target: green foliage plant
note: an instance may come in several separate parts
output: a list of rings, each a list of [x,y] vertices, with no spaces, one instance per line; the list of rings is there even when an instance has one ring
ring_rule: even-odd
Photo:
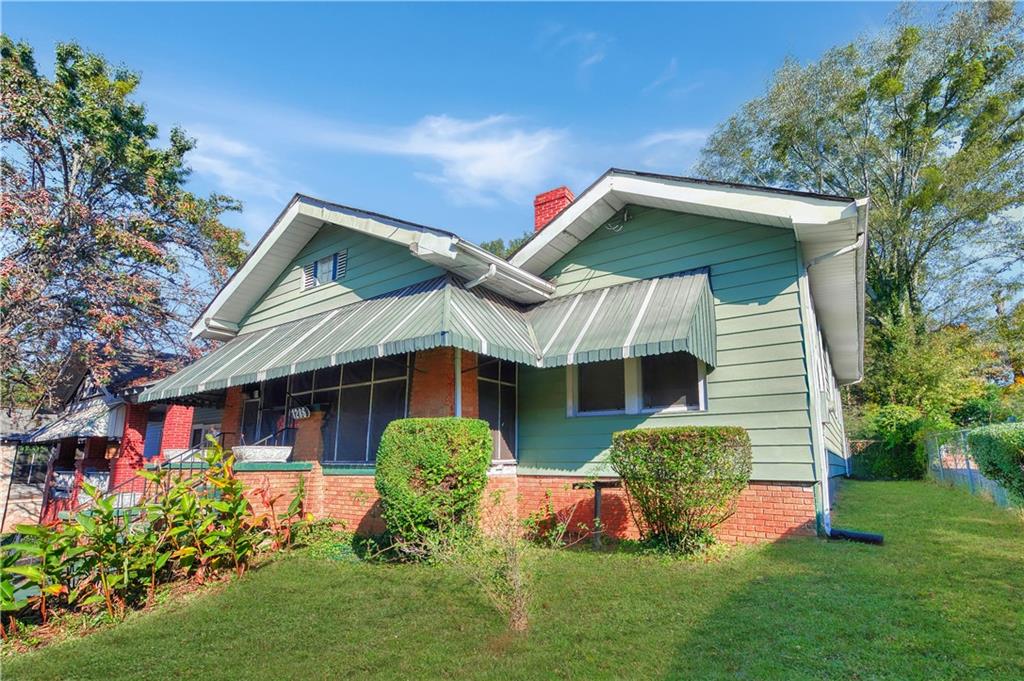
[[[928,427],[929,421],[919,409],[904,405],[893,404],[867,410],[863,424],[864,434],[873,441],[864,451],[854,457],[854,476],[871,479],[923,479],[927,466],[927,459],[920,436]]]
[[[1007,423],[985,426],[972,430],[968,435],[971,454],[983,474],[1002,485],[1016,497],[1018,501],[1024,504],[1024,423]]]
[[[751,444],[747,432],[740,427],[721,426],[717,427],[680,427],[635,429],[617,432],[613,436],[609,459],[611,466],[621,478],[626,491],[631,513],[646,544],[674,552],[693,553],[714,542],[712,529],[730,516],[735,510],[739,495],[749,482],[752,466]]]
[[[480,503],[486,485],[492,445],[490,429],[486,421],[461,418],[413,418],[392,421],[385,429],[377,455],[375,484],[382,503],[382,513],[389,534],[398,552],[408,558],[426,558],[430,552],[430,545],[438,535],[472,531],[478,519]]]

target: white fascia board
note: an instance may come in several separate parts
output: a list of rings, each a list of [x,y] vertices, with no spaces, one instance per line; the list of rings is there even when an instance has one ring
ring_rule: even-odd
[[[229,299],[233,297],[246,280],[260,265],[299,213],[301,209],[301,198],[297,194],[292,200],[289,206],[278,218],[267,233],[245,260],[240,268],[236,270],[193,325],[190,330],[191,338],[206,337],[214,338],[225,335],[223,330],[216,330],[209,327],[207,319],[216,319],[220,310]],[[207,332],[217,333],[213,336]]]

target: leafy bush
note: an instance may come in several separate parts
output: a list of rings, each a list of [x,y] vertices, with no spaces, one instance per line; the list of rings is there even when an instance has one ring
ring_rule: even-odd
[[[901,405],[887,405],[867,412],[863,425],[865,436],[876,441],[853,457],[854,477],[872,479],[923,479],[927,466],[927,457],[918,435],[927,422],[921,411],[913,407]]]
[[[1002,485],[1019,499],[1024,501],[1024,423],[1007,423],[981,427],[971,431],[968,436],[968,440],[973,458],[984,475]]]
[[[375,485],[381,499],[383,516],[389,533],[399,552],[409,557],[424,557],[438,533],[450,533],[473,527],[478,516],[480,501],[486,485],[492,445],[490,429],[486,421],[460,418],[414,418],[392,421],[384,432],[377,456]]]
[[[72,518],[53,525],[20,525],[16,528],[26,541],[3,545],[0,563],[0,611],[14,613],[31,604],[44,622],[55,602],[87,612],[101,605],[113,620],[122,617],[128,608],[152,599],[158,582],[185,577],[201,581],[230,570],[241,575],[259,551],[285,547],[294,528],[301,524],[302,485],[285,512],[256,514],[246,496],[246,490],[233,471],[233,459],[214,443],[206,453],[206,467],[201,474],[174,478],[169,470],[139,471],[156,493],[135,506],[120,509],[102,492],[85,483],[82,490],[92,501]],[[27,604],[13,597],[22,586],[36,587]]]
[[[737,427],[674,427],[666,428],[636,429],[618,432],[613,435],[610,457],[611,466],[621,478],[627,493],[631,512],[645,543],[672,551],[693,552],[713,542],[711,530],[734,512],[739,493],[747,486],[752,468],[752,455],[749,437],[744,429]]]

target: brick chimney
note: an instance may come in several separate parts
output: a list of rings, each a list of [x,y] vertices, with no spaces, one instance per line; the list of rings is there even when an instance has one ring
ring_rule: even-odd
[[[575,197],[571,190],[564,186],[537,195],[534,200],[535,214],[535,231],[541,231],[556,215],[573,202]]]

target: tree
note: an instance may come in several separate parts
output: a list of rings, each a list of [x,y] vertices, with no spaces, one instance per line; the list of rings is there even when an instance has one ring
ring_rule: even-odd
[[[920,22],[906,9],[896,14],[891,30],[827,52],[819,61],[804,66],[789,60],[775,75],[764,95],[747,103],[713,133],[702,153],[698,172],[710,177],[871,198],[871,219],[867,274],[873,298],[869,311],[873,319],[897,320],[930,312],[944,322],[967,319],[990,304],[992,291],[1020,276],[1024,239],[1020,217],[1007,212],[1024,204],[1024,47],[1020,17],[1009,2],[947,7],[933,23]]]
[[[167,148],[157,146],[157,126],[147,121],[145,107],[131,99],[140,77],[70,43],[57,46],[53,79],[38,72],[31,47],[0,35],[0,139],[2,143],[0,217],[0,369],[3,387],[0,397],[5,403],[45,400],[50,396],[64,365],[70,361],[84,362],[100,380],[127,361],[173,351],[180,355],[197,350],[187,344],[186,328],[211,293],[244,258],[242,233],[221,223],[221,214],[241,208],[232,198],[216,194],[202,199],[184,188],[190,173],[184,158],[195,144],[180,129],[171,129]]]
[[[533,236],[534,232],[528,231],[519,237],[511,240],[507,244],[500,238],[493,240],[480,243],[480,247],[504,259],[508,259],[515,252]]]

